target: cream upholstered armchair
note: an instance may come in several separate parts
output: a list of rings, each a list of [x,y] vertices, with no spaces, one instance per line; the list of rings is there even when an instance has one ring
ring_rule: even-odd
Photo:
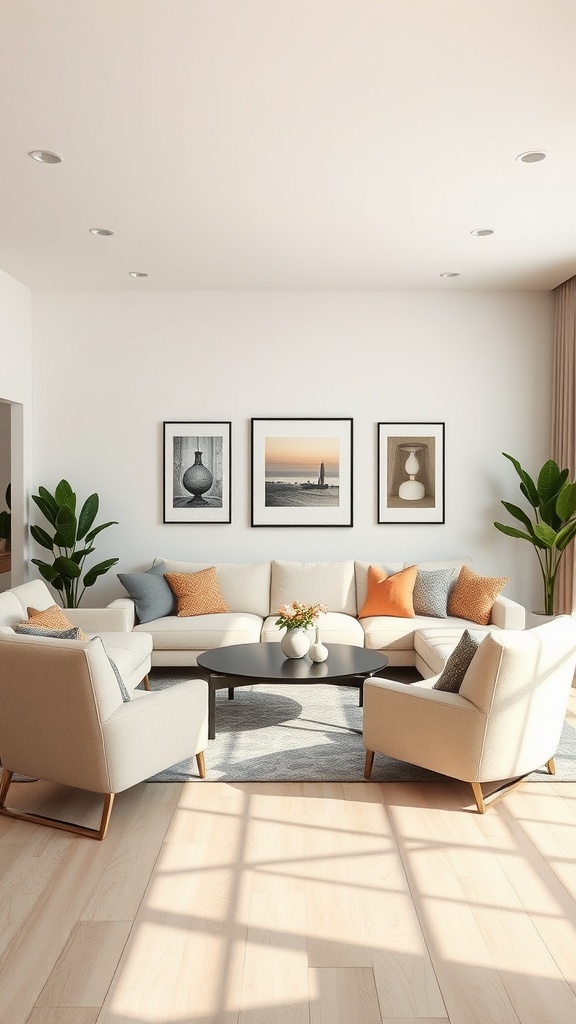
[[[533,771],[544,765],[554,774],[554,757],[560,737],[576,664],[576,620],[568,616],[560,616],[530,631],[502,630],[487,634],[470,663],[458,693],[432,689],[437,677],[409,685],[370,677],[364,685],[363,739],[366,750],[365,778],[370,778],[375,752],[383,754],[471,783],[479,812],[484,813],[489,802],[502,795]],[[485,783],[498,785],[486,798],[481,787]]]
[[[208,688],[204,679],[192,679],[157,692],[136,691],[131,700],[123,701],[118,681],[99,636],[87,642],[0,633],[0,758],[3,764],[0,785],[0,813],[104,840],[115,794],[122,791],[195,754],[201,778],[205,776],[204,751],[207,746]],[[14,773],[104,794],[104,805],[100,826],[95,829],[6,807],[6,798]]]

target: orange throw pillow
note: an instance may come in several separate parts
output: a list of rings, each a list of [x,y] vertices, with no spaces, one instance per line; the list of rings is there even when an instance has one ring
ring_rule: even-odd
[[[413,592],[417,574],[417,565],[412,565],[399,572],[387,577],[382,571],[370,566],[368,570],[368,590],[366,600],[362,609],[358,614],[359,618],[374,616],[414,617]]]
[[[177,600],[177,616],[182,617],[228,612],[229,610],[220,592],[217,580],[216,570],[213,566],[195,573],[183,573],[169,572],[164,575]]]
[[[74,624],[69,620],[61,608],[55,604],[43,610],[39,610],[32,607],[27,607],[27,613],[29,617],[22,625],[32,626],[52,630],[65,630],[73,628]],[[83,641],[87,641],[87,637],[81,629],[79,631],[79,639]]]
[[[510,578],[492,578],[479,576],[468,567],[464,565],[461,569],[459,576],[448,601],[448,615],[463,618],[482,625],[488,625],[494,601]]]

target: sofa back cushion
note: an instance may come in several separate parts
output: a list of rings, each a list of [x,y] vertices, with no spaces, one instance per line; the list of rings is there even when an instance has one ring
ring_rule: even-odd
[[[264,618],[269,614],[270,588],[270,562],[248,563],[196,563],[155,558],[154,565],[162,561],[166,566],[166,572],[177,573],[195,573],[209,568],[215,564],[218,586],[223,599],[230,612],[242,612],[254,614]]]
[[[10,627],[12,628],[26,617],[26,610],[13,592],[14,591],[7,591],[0,594],[0,627]]]
[[[52,606],[56,603],[54,595],[52,594],[44,580],[37,579],[15,587],[11,590],[21,604],[25,619],[27,616],[27,608],[30,606],[40,610],[44,610]]]
[[[355,616],[357,612],[353,560],[328,562],[307,562],[273,561],[271,569],[271,585],[269,613],[275,615],[282,604],[290,604],[296,599],[306,604],[325,603],[329,612],[340,612]]]

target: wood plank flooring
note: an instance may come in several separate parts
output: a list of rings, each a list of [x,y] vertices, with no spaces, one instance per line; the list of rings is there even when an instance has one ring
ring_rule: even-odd
[[[576,783],[526,783],[482,816],[475,813],[469,788],[459,783],[382,784],[361,782],[344,784],[146,784],[117,796],[107,840],[103,843],[0,817],[0,1024],[573,1024],[576,1020]],[[98,816],[99,801],[88,795],[41,783],[19,785],[12,800],[31,810],[70,815],[91,825]],[[568,719],[576,725],[576,690],[571,698]]]

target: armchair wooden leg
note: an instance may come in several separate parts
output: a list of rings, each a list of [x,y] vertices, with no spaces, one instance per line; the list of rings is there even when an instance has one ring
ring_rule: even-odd
[[[111,793],[104,793],[104,804],[100,824],[96,829],[29,812],[20,811],[6,806],[5,802],[8,790],[14,773],[3,768],[0,784],[0,813],[6,816],[36,824],[44,825],[102,841],[106,837],[115,795]]]
[[[142,681],[144,686],[144,690],[151,691],[151,687],[148,674],[147,674]]]
[[[204,779],[206,776],[205,758],[204,751],[202,751],[196,754],[196,759],[198,770],[200,777]]]
[[[552,757],[546,762],[546,766],[549,772],[549,774],[554,775],[556,774],[556,768],[554,758]]]
[[[370,778],[373,765],[374,757],[374,751],[366,750],[365,767],[364,772],[364,776],[367,780]]]

